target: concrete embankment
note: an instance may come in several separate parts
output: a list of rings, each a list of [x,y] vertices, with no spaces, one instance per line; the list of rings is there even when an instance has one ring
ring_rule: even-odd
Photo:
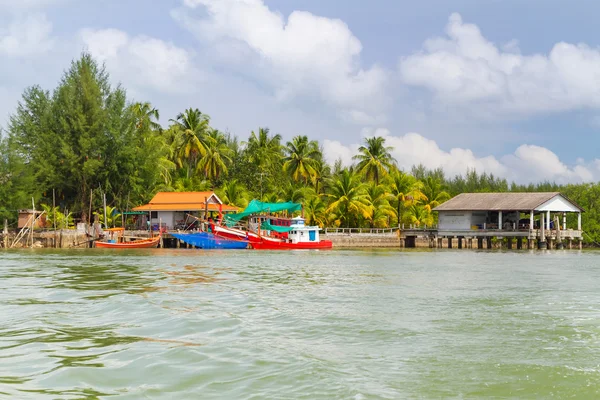
[[[321,240],[328,240],[332,241],[334,248],[400,248],[403,244],[397,233],[389,234],[327,234],[321,235]],[[417,240],[417,247],[428,247],[428,243],[427,240]]]
[[[29,234],[21,235],[11,232],[7,234],[0,233],[0,248],[27,248],[31,247],[38,248],[82,248],[89,247],[89,239],[85,234],[75,230],[66,230],[38,232],[34,231],[32,235]]]

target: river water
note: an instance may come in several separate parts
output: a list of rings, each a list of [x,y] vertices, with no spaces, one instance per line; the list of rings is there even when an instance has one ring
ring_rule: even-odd
[[[600,254],[593,252],[366,251],[282,252],[167,250],[160,249],[125,252],[88,250],[0,252],[0,397],[23,399],[163,398],[168,399],[292,399],[503,398],[598,398],[600,394]]]

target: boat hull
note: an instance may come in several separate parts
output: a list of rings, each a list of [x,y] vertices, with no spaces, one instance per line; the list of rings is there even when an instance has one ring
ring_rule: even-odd
[[[282,241],[270,241],[262,240],[264,241],[252,242],[250,244],[253,249],[260,250],[323,250],[332,249],[333,245],[331,241],[325,240],[318,242],[305,242],[293,243]]]
[[[244,240],[223,238],[206,232],[198,232],[196,233],[172,233],[172,236],[190,245],[204,249],[244,249],[248,248],[248,241]]]
[[[115,243],[95,241],[95,247],[98,248],[126,249],[143,248],[157,248],[160,241],[160,237],[150,239],[144,239],[136,241],[128,242],[119,242]]]

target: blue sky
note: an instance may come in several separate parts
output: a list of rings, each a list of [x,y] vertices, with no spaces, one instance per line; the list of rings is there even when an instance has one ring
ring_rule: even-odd
[[[51,90],[70,61],[85,48],[106,65],[115,83],[122,83],[132,99],[152,102],[160,111],[163,124],[187,107],[197,107],[211,116],[214,126],[246,138],[250,131],[264,125],[288,138],[301,133],[322,141],[328,160],[342,159],[347,164],[365,136],[384,134],[402,168],[421,162],[431,168],[442,167],[451,175],[473,168],[521,182],[544,180],[575,182],[600,180],[600,161],[597,153],[600,124],[600,53],[595,19],[600,7],[588,1],[530,0],[433,0],[418,2],[391,0],[163,0],[152,5],[140,0],[95,2],[79,0],[0,0],[0,125],[5,125],[24,88],[35,83]]]

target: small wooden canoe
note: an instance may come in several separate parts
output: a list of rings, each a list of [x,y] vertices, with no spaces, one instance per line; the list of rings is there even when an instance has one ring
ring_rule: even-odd
[[[160,241],[160,236],[155,237],[147,239],[143,239],[129,242],[109,242],[95,241],[95,248],[118,248],[122,249],[143,248],[156,248]]]

